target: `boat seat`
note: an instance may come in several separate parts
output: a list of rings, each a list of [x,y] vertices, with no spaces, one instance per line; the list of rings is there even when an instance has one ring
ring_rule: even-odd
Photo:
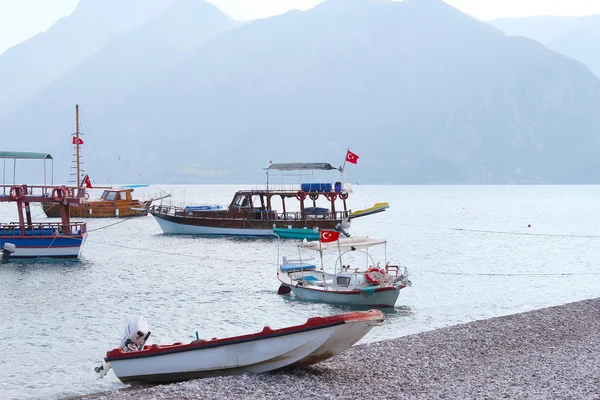
[[[305,264],[307,265],[291,264],[282,264],[279,269],[283,272],[291,272],[315,270],[316,269],[316,265],[311,265]]]
[[[305,276],[303,277],[298,277],[297,280],[300,281],[305,280],[303,281],[308,281],[312,283],[314,282],[318,282],[318,279],[316,277],[312,276]]]

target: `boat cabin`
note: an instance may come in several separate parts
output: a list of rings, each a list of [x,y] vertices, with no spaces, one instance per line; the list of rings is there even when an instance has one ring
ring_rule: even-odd
[[[132,195],[133,189],[120,189],[116,190],[105,190],[99,199],[106,201],[112,202],[119,201],[125,201],[132,202]]]

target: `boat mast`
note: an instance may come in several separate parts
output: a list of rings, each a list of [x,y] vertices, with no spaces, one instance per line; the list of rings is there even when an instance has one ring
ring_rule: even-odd
[[[77,103],[76,108],[76,130],[75,134],[76,140],[75,139],[76,149],[76,180],[77,188],[79,188],[81,183],[80,168],[80,155],[79,122],[79,106]]]

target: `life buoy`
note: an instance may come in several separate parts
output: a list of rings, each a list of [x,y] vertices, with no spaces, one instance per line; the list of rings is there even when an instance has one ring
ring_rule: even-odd
[[[24,198],[25,194],[23,187],[19,186],[12,186],[9,193],[11,198],[14,200],[20,200]]]
[[[339,198],[343,200],[346,200],[348,197],[348,193],[346,192],[343,192],[339,193]]]
[[[378,284],[380,283],[380,279],[375,278],[374,273],[377,273],[383,276],[387,273],[382,269],[374,267],[372,267],[366,270],[368,271],[365,273],[365,277],[370,283],[374,284]]]
[[[335,201],[337,197],[337,193],[333,192],[328,192],[324,194],[328,201]]]
[[[318,199],[319,195],[320,194],[310,194],[309,196],[311,200],[316,201]]]
[[[305,192],[302,190],[301,190],[297,192],[295,196],[299,201],[304,201],[306,198],[306,192]]]
[[[71,189],[65,186],[62,186],[63,189],[65,194],[65,197],[72,197],[73,194],[72,193]]]
[[[52,192],[52,199],[54,199],[56,201],[60,201],[64,200],[65,196],[65,192],[63,188],[61,187],[55,187]]]
[[[89,193],[86,192],[84,195],[85,199],[88,200],[89,200],[90,196]],[[90,210],[91,212],[91,209]]]

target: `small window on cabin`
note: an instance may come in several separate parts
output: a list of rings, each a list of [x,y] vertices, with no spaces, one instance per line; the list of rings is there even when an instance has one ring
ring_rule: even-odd
[[[245,196],[239,195],[237,195],[234,200],[234,202],[233,202],[235,206],[241,207],[244,199],[245,199]]]
[[[103,195],[103,199],[107,200],[108,201],[114,201],[117,194],[116,192],[105,192],[105,194],[106,196]]]
[[[343,276],[339,276],[337,277],[336,278],[336,283],[339,287],[340,286],[348,287],[350,283],[350,277]]]

